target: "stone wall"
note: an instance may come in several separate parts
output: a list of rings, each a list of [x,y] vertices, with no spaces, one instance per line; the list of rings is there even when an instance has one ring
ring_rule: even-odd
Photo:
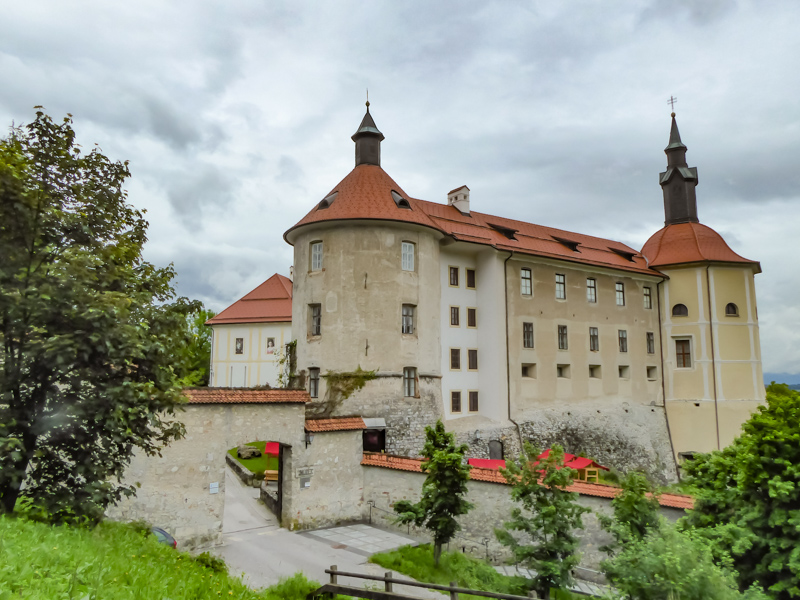
[[[508,485],[471,480],[468,484],[468,499],[475,507],[466,515],[459,519],[462,529],[451,545],[451,549],[462,549],[481,558],[486,558],[484,539],[488,541],[488,559],[496,564],[505,563],[510,557],[508,550],[497,542],[494,532],[495,528],[499,528],[509,518],[513,504]],[[396,527],[392,522],[392,507],[398,500],[418,501],[425,475],[420,473],[364,466],[364,480],[365,500],[373,502],[377,510],[372,510],[372,521],[387,527]],[[598,570],[600,561],[606,556],[598,549],[610,540],[609,536],[600,528],[597,513],[612,514],[610,499],[579,495],[579,503],[593,511],[583,516],[584,530],[578,532],[580,539],[581,567],[592,570]],[[673,521],[685,514],[682,510],[662,507],[661,514]],[[424,539],[430,539],[429,533],[411,526],[411,534]],[[580,573],[583,578],[591,579],[591,571]]]

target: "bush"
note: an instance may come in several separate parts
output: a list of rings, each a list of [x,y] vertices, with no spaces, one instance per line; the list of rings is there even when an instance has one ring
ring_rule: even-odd
[[[224,560],[214,556],[207,552],[204,552],[193,557],[194,561],[202,566],[211,570],[216,573],[227,573],[227,566]]]

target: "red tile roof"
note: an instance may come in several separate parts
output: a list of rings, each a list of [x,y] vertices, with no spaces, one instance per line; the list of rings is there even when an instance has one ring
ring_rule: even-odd
[[[708,226],[697,223],[681,223],[668,225],[657,232],[647,241],[642,249],[642,254],[647,257],[650,266],[656,268],[663,266],[702,262],[719,262],[748,263],[756,266],[756,272],[761,272],[759,263],[742,257],[734,252],[717,232]]]
[[[322,432],[362,430],[367,428],[362,417],[339,417],[341,418],[318,419],[305,420],[305,430],[312,433]]]
[[[288,243],[293,244],[293,232],[298,228],[315,223],[343,220],[378,220],[411,223],[431,228],[460,241],[489,245],[505,251],[513,251],[526,255],[533,255],[654,275],[661,275],[648,267],[642,255],[622,243],[471,211],[469,215],[463,215],[453,206],[410,198],[381,167],[374,165],[359,165],[325,196],[339,192],[328,208],[315,207],[302,219],[285,233],[284,237]],[[392,190],[409,201],[411,209],[399,208],[392,197]],[[577,253],[569,246],[577,244]],[[505,233],[512,233],[512,240]]]
[[[310,401],[310,396],[306,390],[285,390],[281,389],[259,390],[240,388],[209,388],[185,388],[182,393],[188,398],[189,404],[258,404],[281,403],[305,403]]]
[[[274,274],[259,286],[206,322],[207,325],[266,322],[292,322],[292,281],[286,277],[279,274]]]
[[[370,453],[364,452],[361,464],[365,466],[372,466],[414,472],[421,472],[421,459],[416,459],[376,453]],[[621,492],[620,488],[603,484],[591,483],[580,481],[573,481],[568,490],[584,495],[608,498],[613,498]],[[474,467],[470,471],[470,478],[479,481],[509,485],[499,470]],[[662,494],[659,498],[659,503],[663,506],[684,509],[691,509],[694,505],[693,497],[675,494]]]

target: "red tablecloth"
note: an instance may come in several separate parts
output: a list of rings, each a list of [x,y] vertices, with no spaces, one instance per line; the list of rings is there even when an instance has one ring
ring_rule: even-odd
[[[279,452],[279,443],[275,442],[266,442],[265,454],[276,456],[278,456]]]

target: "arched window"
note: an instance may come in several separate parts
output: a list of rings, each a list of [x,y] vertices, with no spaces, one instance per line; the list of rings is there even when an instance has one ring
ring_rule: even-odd
[[[488,443],[490,459],[498,460],[502,460],[504,458],[504,454],[503,443],[497,440],[493,440]]]
[[[683,304],[675,304],[672,309],[672,316],[688,316],[688,308]]]
[[[726,316],[739,316],[738,308],[736,304],[732,303],[728,303],[726,306],[725,311]]]

